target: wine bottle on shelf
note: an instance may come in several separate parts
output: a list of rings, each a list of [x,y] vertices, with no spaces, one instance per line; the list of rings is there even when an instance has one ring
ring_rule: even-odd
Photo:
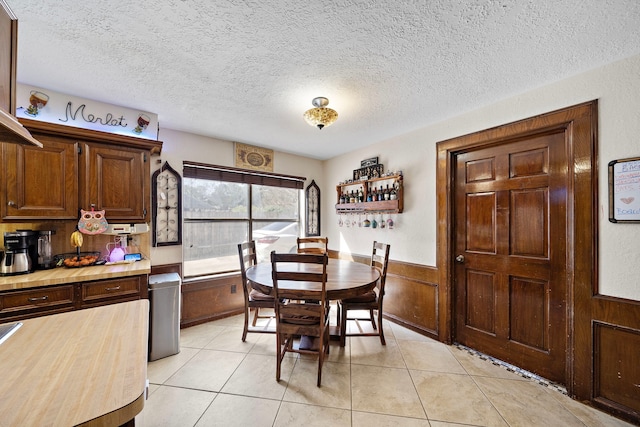
[[[364,200],[364,194],[362,188],[363,187],[360,187],[358,193],[358,202],[363,202]]]
[[[345,198],[344,194],[340,194],[339,202],[340,204],[344,204],[345,202]]]
[[[389,185],[387,184],[385,189],[384,190],[384,200],[389,200],[390,198],[390,194]]]
[[[395,186],[396,185],[392,186],[390,196],[390,200],[397,200],[397,192]]]
[[[367,196],[366,201],[369,202],[373,201],[373,197],[371,185],[369,184],[367,184]]]
[[[350,197],[350,203],[355,203],[355,197],[354,190],[351,190]]]
[[[384,199],[384,193],[382,185],[380,185],[378,193],[378,201],[383,201]]]

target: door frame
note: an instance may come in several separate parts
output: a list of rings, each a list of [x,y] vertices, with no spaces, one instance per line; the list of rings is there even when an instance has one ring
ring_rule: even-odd
[[[463,152],[507,143],[518,137],[523,137],[547,131],[564,130],[567,140],[568,176],[567,201],[567,297],[566,301],[568,329],[566,363],[567,392],[571,396],[591,400],[593,380],[591,375],[593,355],[590,323],[591,315],[590,300],[597,290],[597,232],[598,228],[597,159],[597,100],[588,102],[492,128],[438,142],[436,174],[437,212],[436,251],[439,283],[438,304],[440,315],[438,321],[438,339],[449,344],[454,341],[455,302],[453,270],[455,241],[454,212],[455,190],[454,186],[455,156]]]

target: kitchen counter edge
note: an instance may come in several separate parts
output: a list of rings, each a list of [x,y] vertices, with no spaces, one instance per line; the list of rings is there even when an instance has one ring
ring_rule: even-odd
[[[151,272],[151,264],[150,260],[143,260],[128,264],[120,264],[71,268],[61,267],[48,270],[38,270],[32,273],[12,276],[4,276],[0,277],[0,292],[4,291],[33,288],[37,287],[91,281],[114,278],[148,274]]]

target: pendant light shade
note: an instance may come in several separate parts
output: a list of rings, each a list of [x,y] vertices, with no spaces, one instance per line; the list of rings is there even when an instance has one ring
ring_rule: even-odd
[[[307,122],[307,123],[320,129],[330,125],[338,119],[338,113],[334,110],[326,107],[330,101],[324,97],[317,97],[312,100],[312,104],[315,108],[310,109],[305,112],[303,116]]]

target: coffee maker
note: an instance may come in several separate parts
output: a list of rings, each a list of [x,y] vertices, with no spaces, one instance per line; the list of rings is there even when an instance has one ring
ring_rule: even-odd
[[[6,276],[29,273],[34,271],[38,254],[38,232],[31,230],[16,230],[18,231],[4,233],[4,243],[5,251],[0,266],[0,276]]]

